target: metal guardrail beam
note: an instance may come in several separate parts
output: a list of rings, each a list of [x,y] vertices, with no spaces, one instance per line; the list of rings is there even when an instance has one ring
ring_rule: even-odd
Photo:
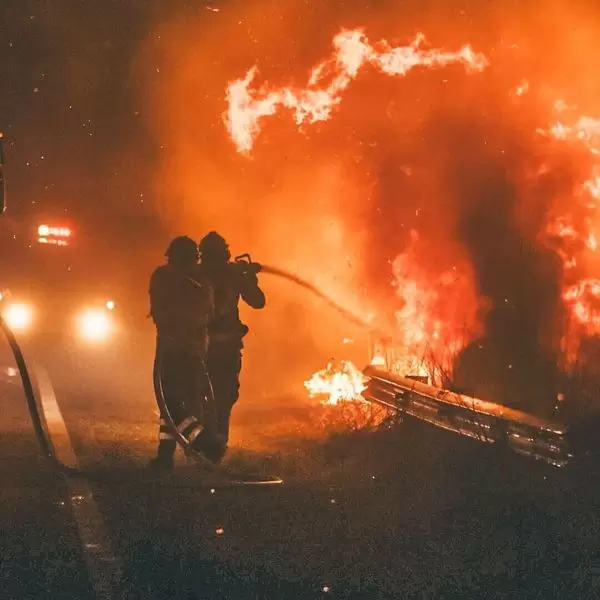
[[[433,426],[490,444],[504,445],[518,453],[530,456],[560,467],[564,466],[574,458],[570,448],[569,432],[565,425],[547,420],[498,404],[458,394],[390,373],[374,366],[368,366],[363,372],[370,380],[363,395],[367,400],[375,402]]]

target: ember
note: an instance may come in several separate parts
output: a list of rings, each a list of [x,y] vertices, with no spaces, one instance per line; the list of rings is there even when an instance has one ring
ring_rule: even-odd
[[[326,397],[321,403],[331,405],[337,405],[343,402],[364,401],[361,394],[365,390],[368,379],[358,368],[348,361],[341,361],[337,368],[331,361],[326,368],[317,372],[307,381],[304,384],[309,393],[310,397]]]

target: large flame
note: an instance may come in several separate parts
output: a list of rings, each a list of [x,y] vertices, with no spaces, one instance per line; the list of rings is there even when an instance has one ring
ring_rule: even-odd
[[[554,106],[556,112],[561,113],[561,117],[546,130],[538,130],[540,134],[551,137],[572,148],[574,152],[581,152],[588,155],[587,166],[588,172],[575,187],[565,203],[557,208],[542,236],[549,240],[556,240],[556,250],[564,263],[564,287],[562,297],[569,316],[563,341],[566,363],[572,363],[578,360],[578,351],[582,338],[600,334],[600,279],[587,276],[589,269],[588,265],[597,259],[598,240],[597,233],[600,202],[600,119],[577,114],[577,106],[568,106],[560,99]]]
[[[400,353],[393,359],[392,370],[403,376],[409,375],[426,376],[442,386],[449,379],[453,363],[457,355],[474,335],[479,332],[478,311],[480,303],[472,283],[472,277],[468,265],[463,263],[453,264],[449,269],[442,269],[438,276],[431,277],[419,265],[420,237],[413,230],[411,246],[393,261],[393,282],[399,301],[399,307],[395,313],[397,327],[394,333],[394,342]]]
[[[384,74],[392,76],[404,76],[415,67],[440,67],[455,63],[463,64],[469,70],[480,71],[487,66],[487,59],[467,45],[454,52],[421,48],[426,38],[420,32],[409,46],[392,47],[385,39],[372,46],[361,30],[343,30],[333,38],[334,53],[332,57],[313,68],[306,87],[302,88],[286,87],[271,89],[265,84],[257,89],[252,86],[258,70],[256,66],[252,67],[243,78],[231,83],[227,91],[228,109],[224,116],[225,123],[232,139],[241,153],[249,153],[260,130],[259,122],[262,118],[275,114],[279,106],[292,110],[297,125],[309,124],[328,120],[331,116],[333,108],[341,102],[341,95],[356,77],[363,66],[371,65]]]
[[[371,45],[362,30],[341,30],[333,39],[334,55],[313,68],[305,88],[284,87],[272,88],[266,83],[257,89],[252,87],[259,68],[253,66],[243,78],[230,84],[227,91],[228,109],[224,116],[227,129],[239,152],[247,155],[252,150],[255,139],[260,132],[260,119],[275,114],[279,107],[291,109],[297,126],[328,120],[332,115],[332,109],[341,102],[342,95],[364,66],[370,65],[383,74],[403,77],[416,67],[440,67],[455,63],[463,65],[469,71],[481,72],[489,63],[483,54],[474,52],[469,44],[454,52],[435,49],[424,49],[425,36],[419,33],[410,45],[393,47],[385,40]],[[454,266],[433,282],[426,281],[421,273],[415,276],[414,252],[410,249],[393,262],[394,280],[402,304],[396,314],[400,333],[398,342],[405,352],[395,363],[396,369],[403,374],[415,374],[435,377],[450,371],[452,360],[465,344],[476,329],[475,319],[477,300],[469,280]],[[330,363],[327,369],[314,375],[310,390],[319,389],[319,386],[340,385],[344,391],[332,391],[333,404],[337,393],[355,396],[359,376],[350,376],[347,365],[335,371]],[[460,308],[448,298],[458,298],[461,291]],[[413,231],[413,242],[419,237]]]

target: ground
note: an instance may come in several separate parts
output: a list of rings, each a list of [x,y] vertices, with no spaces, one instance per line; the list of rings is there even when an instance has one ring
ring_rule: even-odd
[[[260,470],[282,476],[286,484],[277,488],[210,488],[210,477],[201,466],[188,464],[180,452],[174,476],[150,477],[145,466],[155,450],[157,418],[142,372],[116,382],[106,376],[107,364],[69,376],[48,367],[67,428],[120,571],[121,597],[146,599],[173,598],[197,599],[410,598],[600,598],[599,506],[595,473],[568,473],[412,422],[391,424],[376,431],[350,429],[357,419],[336,417],[337,408],[322,409],[302,396],[284,398],[280,404],[243,402],[236,408],[228,466],[237,470]],[[1,381],[4,419],[0,463],[2,471],[2,577],[6,598],[92,598],[95,566],[87,562],[72,480],[59,477],[39,455],[19,389],[9,381]]]

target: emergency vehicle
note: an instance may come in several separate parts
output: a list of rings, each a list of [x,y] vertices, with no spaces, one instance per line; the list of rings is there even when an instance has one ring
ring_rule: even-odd
[[[9,239],[2,239],[2,271],[0,275],[0,309],[5,320],[16,335],[25,340],[40,339],[51,337],[52,341],[65,340],[98,345],[109,341],[117,334],[116,303],[100,273],[96,272],[96,261],[90,259],[90,252],[79,242],[77,232],[72,223],[61,219],[45,219],[15,227],[14,221],[10,232],[3,231],[4,236],[9,235]]]

